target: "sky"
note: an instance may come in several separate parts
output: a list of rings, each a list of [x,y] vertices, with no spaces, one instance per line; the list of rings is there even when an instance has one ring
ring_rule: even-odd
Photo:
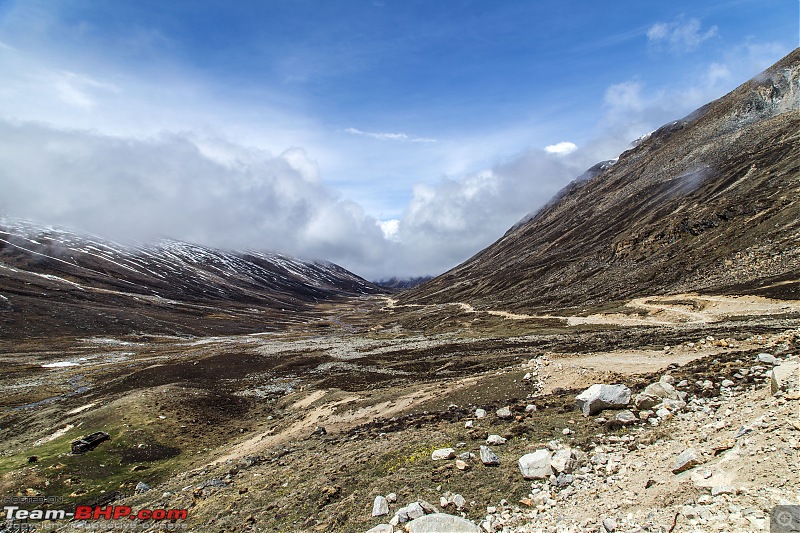
[[[141,242],[169,237],[226,249],[278,251],[303,258],[331,260],[369,279],[440,274],[485,248],[594,163],[616,157],[637,138],[730,91],[798,47],[800,18],[797,0],[616,1],[564,0],[340,0],[186,1],[0,0],[0,214],[84,231],[110,239]]]

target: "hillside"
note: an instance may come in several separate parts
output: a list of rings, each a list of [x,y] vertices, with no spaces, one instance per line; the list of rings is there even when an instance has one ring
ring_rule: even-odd
[[[402,303],[468,302],[480,308],[539,311],[562,307],[590,308],[643,295],[694,291],[748,293],[793,299],[800,298],[800,249],[800,95],[800,48],[769,69],[718,100],[677,121],[666,125],[620,156],[615,164],[598,166],[583,179],[576,180],[533,217],[508,231],[502,238],[461,265],[400,297]]]
[[[273,330],[279,323],[296,322],[316,303],[336,298],[383,292],[379,288],[334,264],[320,261],[305,262],[282,255],[257,252],[228,252],[176,241],[164,241],[150,246],[126,246],[54,228],[45,228],[19,221],[0,220],[0,338],[11,338],[62,334],[197,333],[236,333]]]

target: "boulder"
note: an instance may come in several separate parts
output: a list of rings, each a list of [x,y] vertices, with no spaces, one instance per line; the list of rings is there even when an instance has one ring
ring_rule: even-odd
[[[436,513],[423,516],[410,522],[405,526],[408,533],[440,533],[444,532],[451,533],[481,533],[479,527],[464,518],[442,513]]]
[[[379,495],[375,498],[372,511],[372,516],[374,517],[381,516],[389,514],[389,506],[387,500],[384,496]]]
[[[452,448],[444,448],[435,450],[432,454],[432,460],[436,461],[439,460],[447,460],[452,459],[456,457],[456,451]]]
[[[524,455],[517,461],[522,474],[525,479],[547,479],[553,474],[553,470],[551,466],[551,452],[547,449],[540,449],[535,452]]]
[[[631,391],[626,385],[617,385],[595,384],[584,391],[576,397],[577,404],[585,416],[590,416],[599,412],[605,409],[621,409],[629,404],[631,397]]]
[[[483,464],[487,466],[496,466],[500,464],[500,460],[498,456],[487,446],[482,445],[480,448],[480,458]]]
[[[784,363],[778,366],[774,367],[770,373],[771,394],[776,394],[780,391],[788,393],[793,393],[800,392],[800,363],[793,362],[791,363]]]

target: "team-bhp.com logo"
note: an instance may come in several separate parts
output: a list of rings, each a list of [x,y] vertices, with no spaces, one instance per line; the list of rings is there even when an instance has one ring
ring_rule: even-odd
[[[131,507],[122,505],[114,506],[77,506],[74,513],[62,509],[26,510],[14,505],[6,505],[2,508],[6,511],[6,521],[37,520],[62,520],[66,519],[83,520],[119,520],[126,519],[144,521],[150,520],[157,521],[165,521],[183,520],[187,518],[189,512],[185,509],[141,509],[135,513]]]

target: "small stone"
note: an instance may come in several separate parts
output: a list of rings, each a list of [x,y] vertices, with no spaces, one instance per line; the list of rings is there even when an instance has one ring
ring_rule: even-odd
[[[489,435],[486,441],[486,444],[491,445],[501,445],[506,443],[507,441],[508,440],[498,435]]]
[[[538,410],[537,409],[536,405],[532,404],[528,404],[527,406],[526,404],[525,411],[527,413],[535,412]]]
[[[465,428],[473,428],[474,426],[474,422],[471,420],[469,420],[465,422]]]
[[[765,353],[759,353],[756,358],[760,363],[765,364],[774,365],[777,363],[777,359],[771,354]]]
[[[487,446],[482,445],[480,448],[480,458],[482,463],[487,466],[496,466],[500,464],[500,460],[498,456]]]
[[[686,379],[682,380],[675,385],[676,388],[684,388],[688,387],[689,383],[688,380],[684,380]]]
[[[726,379],[722,381],[721,386],[722,387],[728,388],[734,386],[735,384],[734,382],[728,379]]]
[[[610,533],[616,531],[617,525],[616,520],[611,517],[607,517],[609,518],[606,518],[602,521],[602,525],[605,530],[606,531]]]
[[[385,498],[386,498],[387,502],[392,503],[398,502],[397,501],[397,497],[396,493],[391,493],[387,494]]]
[[[498,418],[506,420],[512,418],[513,414],[509,407],[502,407],[496,411],[496,414]]]
[[[632,411],[628,410],[624,410],[616,414],[615,419],[620,422],[624,424],[630,424],[634,423],[638,420],[636,416]]]
[[[688,448],[681,453],[676,460],[672,468],[673,474],[678,474],[694,467],[701,463],[701,459],[696,449],[692,448]]]
[[[470,452],[461,452],[457,457],[457,459],[464,461],[468,461],[474,459],[474,455]]]
[[[383,496],[380,495],[375,498],[372,511],[372,516],[376,517],[390,514],[389,513],[389,507],[387,499]]]
[[[432,460],[436,461],[441,460],[447,460],[455,458],[456,454],[455,449],[451,448],[444,448],[435,450],[432,454]]]
[[[480,408],[479,408],[475,410],[475,418],[480,419],[485,418],[486,416],[486,412],[484,409]]]
[[[461,459],[456,459],[455,464],[456,468],[460,470],[465,471],[470,469],[470,464],[465,461]]]
[[[147,492],[151,490],[151,487],[147,484],[143,482],[138,482],[136,486],[135,485],[134,493],[137,494],[142,494]]]

